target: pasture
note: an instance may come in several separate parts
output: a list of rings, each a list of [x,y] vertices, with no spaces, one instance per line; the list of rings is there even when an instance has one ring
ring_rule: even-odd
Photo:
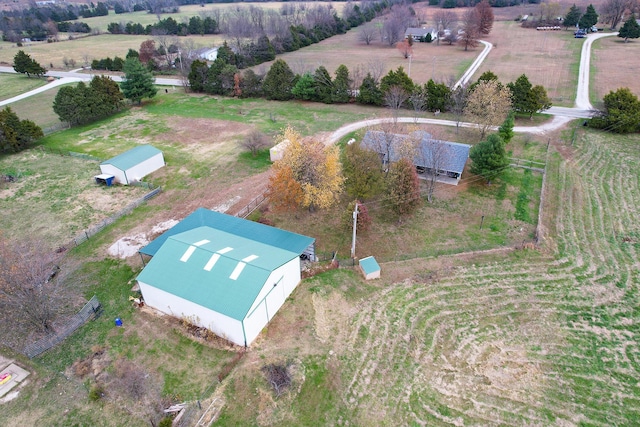
[[[47,147],[81,152],[105,158],[141,142],[151,142],[165,151],[168,166],[149,177],[166,191],[70,253],[69,263],[82,264],[71,283],[86,298],[96,293],[105,306],[104,316],[84,327],[58,347],[31,362],[21,359],[36,374],[17,400],[2,405],[1,425],[147,425],[152,406],[189,401],[186,423],[193,426],[213,398],[220,404],[218,425],[579,425],[634,425],[640,417],[639,273],[640,227],[640,137],[603,134],[581,127],[538,138],[517,135],[508,148],[517,157],[548,161],[542,218],[537,219],[541,175],[514,168],[489,187],[465,173],[460,187],[438,187],[434,204],[425,203],[414,217],[398,222],[386,218],[380,199],[370,209],[379,228],[358,236],[357,255],[380,257],[383,278],[368,283],[350,269],[331,270],[304,280],[245,356],[219,341],[194,337],[184,325],[134,308],[127,301],[140,260],[107,258],[105,249],[117,240],[151,228],[164,220],[180,218],[199,206],[210,207],[244,203],[267,182],[265,151],[256,160],[242,154],[236,143],[253,128],[272,136],[289,123],[305,135],[322,138],[343,124],[384,114],[384,110],[356,106],[230,99],[184,94],[179,89],[104,121],[50,135],[42,142]],[[92,220],[99,210],[68,209],[63,218],[52,215],[86,191],[88,202],[112,190],[94,187],[86,178],[95,163],[31,151],[0,159],[0,173],[25,171],[22,192],[29,202],[19,206],[8,187],[0,189],[14,218],[33,216],[24,227],[20,221],[0,225],[14,236],[47,231],[40,223],[50,219],[73,225]],[[340,210],[289,215],[262,214],[280,226],[316,237],[318,250],[347,254],[351,234],[340,228]],[[88,400],[97,375],[116,373],[125,359],[138,367],[145,379],[146,394],[136,403],[116,381],[97,402]],[[277,399],[259,368],[271,363],[290,364],[294,384]],[[571,105],[576,80],[557,70],[548,78],[554,104]],[[514,69],[492,69],[505,83],[525,72],[534,84],[544,84],[520,65],[530,59],[502,53],[508,40],[500,39],[496,51]],[[577,73],[574,40],[562,32],[547,35],[547,47],[567,53],[568,75]],[[547,54],[515,27],[513,46],[528,47],[540,61]],[[448,139],[475,142],[471,132],[431,128]],[[543,232],[539,247],[520,244],[530,238],[539,219]],[[524,199],[528,221],[514,219]],[[596,80],[602,79],[602,60],[597,51]],[[318,66],[310,54],[299,66]],[[495,24],[496,36],[502,29],[511,27],[511,22]],[[125,327],[114,328],[113,318],[122,317]]]
[[[27,78],[22,75],[17,75],[2,73],[0,75],[0,101],[6,100],[21,94],[37,88],[46,84],[46,80],[37,78]]]
[[[626,87],[630,89],[636,96],[640,96],[640,85],[635,72],[640,66],[640,41],[636,39],[624,44],[624,39],[614,36],[601,39],[594,42],[591,58],[592,68],[592,76],[590,90],[590,97],[595,107],[602,102],[603,97],[611,91]]]

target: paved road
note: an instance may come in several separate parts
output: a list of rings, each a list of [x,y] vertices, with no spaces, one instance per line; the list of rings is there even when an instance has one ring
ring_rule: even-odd
[[[589,118],[594,114],[593,107],[589,101],[589,76],[591,44],[599,38],[617,35],[617,33],[596,33],[587,35],[582,48],[578,84],[576,96],[575,108],[561,107],[552,107],[544,112],[555,116],[552,121],[536,127],[515,127],[515,132],[543,133],[549,130],[557,129],[573,119],[580,118]],[[81,81],[88,81],[93,78],[93,74],[81,73],[76,70],[70,72],[56,71],[49,71],[47,75],[59,78],[41,87],[9,99],[0,102],[0,106],[6,105],[63,84]],[[360,128],[378,124],[391,119],[377,119],[359,122],[344,126],[333,133],[326,142],[334,143],[343,136]],[[454,87],[467,83],[480,66],[493,47],[491,43],[484,41],[480,41],[485,47]],[[405,124],[413,122],[420,123],[456,126],[455,122],[446,120],[434,119],[417,119],[406,117],[398,119]],[[179,79],[173,79],[157,78],[155,84],[166,86],[181,86],[183,82]],[[0,67],[0,72],[15,73],[12,67]],[[461,127],[472,127],[475,125],[468,123],[460,123]],[[122,81],[120,76],[111,76],[114,81]]]

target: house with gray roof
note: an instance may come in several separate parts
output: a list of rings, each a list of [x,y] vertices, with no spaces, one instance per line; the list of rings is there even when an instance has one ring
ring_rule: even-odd
[[[407,39],[410,35],[414,41],[420,41],[424,40],[429,33],[431,36],[431,40],[437,40],[437,30],[434,28],[429,29],[425,28],[418,28],[410,27],[405,30],[404,38]]]
[[[361,147],[377,152],[380,156],[383,166],[398,160],[403,157],[410,156],[420,178],[435,174],[437,181],[454,185],[458,184],[468,158],[471,145],[435,139],[429,133],[422,131],[413,132],[407,135],[403,134],[391,134],[381,131],[367,131],[361,143]]]
[[[249,346],[278,311],[301,280],[301,254],[315,243],[313,238],[212,211],[212,216],[198,209],[198,214],[179,224],[161,236],[159,248],[153,250],[153,257],[137,278],[139,286],[146,304],[166,314],[180,318],[198,326],[207,328],[216,334],[238,345]],[[206,225],[197,225],[203,219]]]

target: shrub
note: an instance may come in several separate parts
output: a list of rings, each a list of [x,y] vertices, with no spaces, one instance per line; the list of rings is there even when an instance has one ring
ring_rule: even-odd
[[[91,388],[89,392],[89,399],[94,402],[100,400],[103,396],[104,398],[104,390],[102,386],[98,384],[94,384]]]
[[[163,418],[161,418],[163,419],[159,422],[158,427],[172,427],[173,423],[173,418],[168,416]]]

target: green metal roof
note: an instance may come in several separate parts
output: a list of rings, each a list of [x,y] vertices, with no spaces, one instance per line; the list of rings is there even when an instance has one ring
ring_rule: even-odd
[[[169,237],[136,279],[137,280],[238,320],[244,319],[272,271],[299,256],[299,253],[289,251],[209,227],[203,226]]]
[[[169,237],[201,226],[206,226],[282,249],[301,254],[314,242],[313,238],[252,221],[203,208],[198,208],[179,223],[158,237],[138,252],[154,257],[155,254]]]
[[[144,144],[135,147],[123,153],[101,163],[104,165],[109,164],[114,166],[121,170],[126,170],[162,152],[158,149],[148,144]]]
[[[373,256],[370,256],[359,260],[359,264],[365,274],[369,274],[373,272],[381,270],[379,265]]]

